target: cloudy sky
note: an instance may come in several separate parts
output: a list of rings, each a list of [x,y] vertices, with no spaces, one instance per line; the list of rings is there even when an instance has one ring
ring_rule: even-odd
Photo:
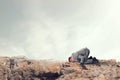
[[[120,60],[120,4],[119,6],[120,2],[119,0],[0,0],[0,55],[3,56],[19,56],[23,55],[29,57],[27,58],[40,59],[52,59],[63,60],[67,60],[68,56],[70,56],[72,52],[74,52],[84,47],[88,47],[91,51],[91,55],[101,59],[115,59]]]

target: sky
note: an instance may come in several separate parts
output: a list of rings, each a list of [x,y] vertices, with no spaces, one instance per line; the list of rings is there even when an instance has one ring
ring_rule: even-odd
[[[77,51],[81,49],[82,48],[86,47],[90,49],[90,55],[95,57],[99,59],[113,59],[120,60],[120,21],[120,4],[120,0],[0,0],[0,55],[3,56],[25,56],[32,59],[46,59],[63,60],[67,60],[67,59],[72,53]]]

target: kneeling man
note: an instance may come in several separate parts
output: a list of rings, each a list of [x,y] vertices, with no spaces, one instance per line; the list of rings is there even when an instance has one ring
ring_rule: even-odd
[[[90,55],[90,50],[88,48],[84,48],[76,52],[72,53],[71,58],[70,56],[68,60],[70,61],[68,62],[75,62],[76,61],[81,63],[79,64],[84,64],[88,59],[89,53]]]

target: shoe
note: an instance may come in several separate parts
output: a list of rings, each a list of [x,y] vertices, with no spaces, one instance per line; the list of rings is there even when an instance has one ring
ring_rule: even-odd
[[[88,59],[93,59],[91,55]]]

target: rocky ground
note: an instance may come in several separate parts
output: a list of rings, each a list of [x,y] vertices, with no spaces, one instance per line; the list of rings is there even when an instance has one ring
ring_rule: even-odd
[[[24,57],[14,57],[14,59],[17,64],[13,69],[10,69],[9,64],[10,66],[10,58],[8,57],[0,57],[0,80],[120,80],[120,62],[116,62],[115,60],[100,60],[100,64],[99,65],[93,64],[87,64],[85,65],[87,69],[82,69],[81,65],[80,64],[76,62],[72,63],[66,62],[61,62],[50,60],[31,60]]]

